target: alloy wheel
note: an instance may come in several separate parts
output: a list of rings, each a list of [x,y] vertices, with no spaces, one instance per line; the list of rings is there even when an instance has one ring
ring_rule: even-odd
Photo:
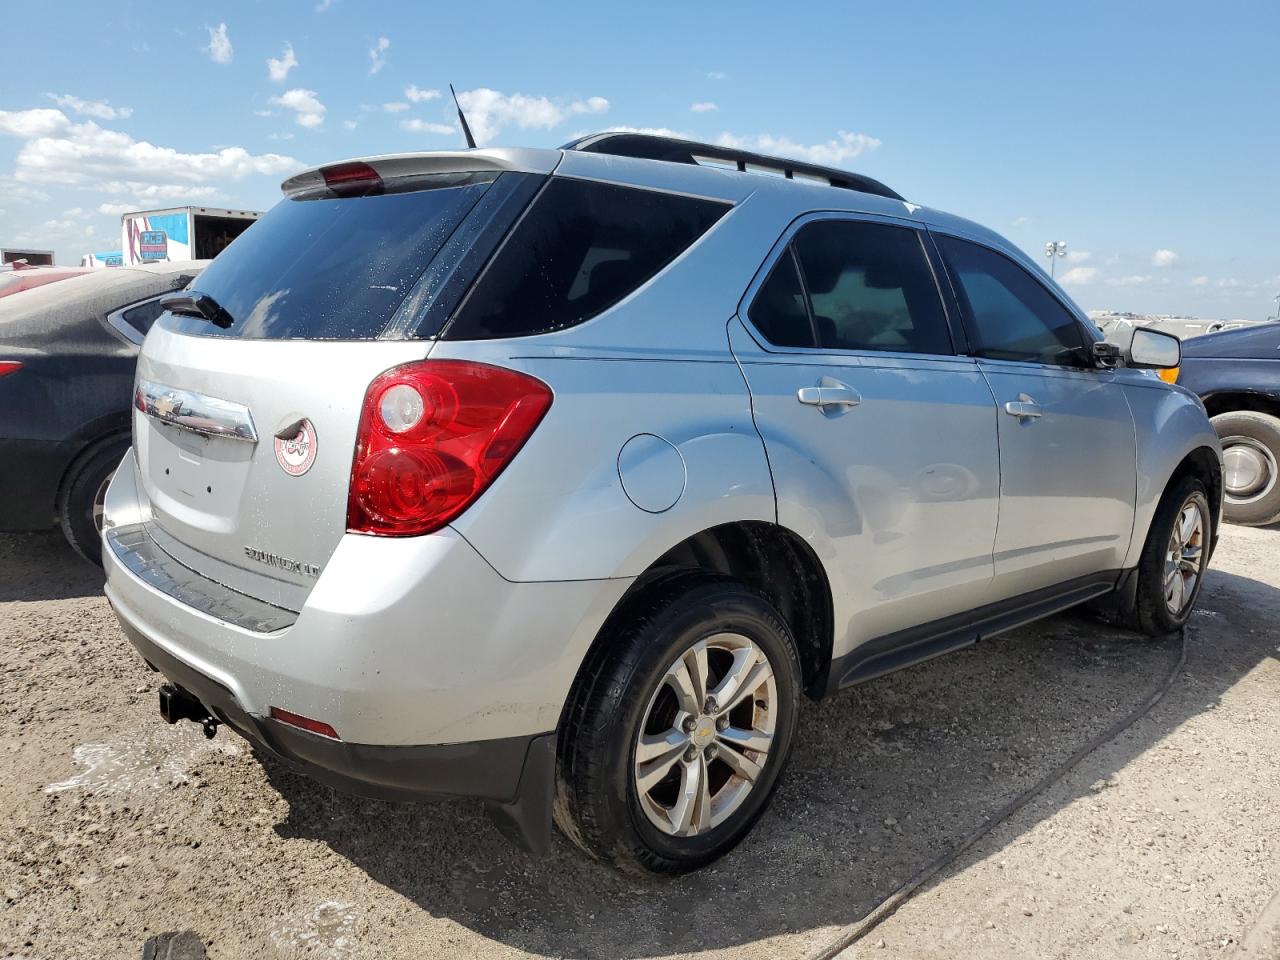
[[[670,664],[649,703],[634,747],[633,778],[640,804],[649,822],[668,835],[680,837],[702,835],[723,823],[740,808],[758,780],[768,759],[777,720],[778,694],[773,668],[761,646],[739,633],[718,633],[697,642]]]
[[[1192,497],[1187,500],[1177,514],[1166,553],[1164,591],[1167,608],[1175,618],[1180,618],[1194,598],[1206,559],[1204,550],[1207,521],[1199,498]]]

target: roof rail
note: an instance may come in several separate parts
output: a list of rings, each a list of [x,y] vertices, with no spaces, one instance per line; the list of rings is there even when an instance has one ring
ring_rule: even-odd
[[[797,175],[826,182],[831,186],[858,191],[902,201],[903,197],[879,181],[856,173],[790,159],[754,153],[736,148],[647,134],[622,132],[605,132],[584,136],[564,145],[561,149],[691,164],[732,164],[738,171],[745,172],[752,168],[775,173],[792,180]]]

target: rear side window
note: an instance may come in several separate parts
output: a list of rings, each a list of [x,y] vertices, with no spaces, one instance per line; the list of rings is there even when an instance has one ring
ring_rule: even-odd
[[[192,285],[193,290],[210,295],[233,319],[225,330],[199,318],[168,315],[159,322],[163,328],[201,335],[255,339],[319,339],[364,340],[377,337],[450,235],[494,181],[493,174],[450,174],[412,178],[411,189],[355,197],[305,196],[284,199],[230,244]]]
[[[1004,256],[981,246],[951,237],[938,236],[943,252],[968,304],[972,337],[976,354],[987,358],[1072,366],[1087,365],[1081,329],[1074,316],[1025,270]]]
[[[569,328],[602,313],[648,281],[708,230],[729,208],[723,203],[609,184],[553,176],[495,254],[443,333],[446,339],[463,340],[526,336]]]
[[[163,311],[160,305],[160,298],[157,297],[125,309],[121,313],[121,319],[139,335],[144,338],[155,321]]]

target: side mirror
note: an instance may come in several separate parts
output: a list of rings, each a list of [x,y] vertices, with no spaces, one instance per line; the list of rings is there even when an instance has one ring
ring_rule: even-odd
[[[1130,367],[1144,369],[1167,369],[1180,367],[1181,358],[1181,347],[1179,338],[1169,334],[1142,327],[1134,328],[1132,343],[1129,348],[1126,365]]]

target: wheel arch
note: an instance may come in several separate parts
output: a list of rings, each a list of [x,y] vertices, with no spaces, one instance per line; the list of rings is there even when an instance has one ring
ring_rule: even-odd
[[[1202,398],[1206,411],[1211,418],[1221,414],[1242,411],[1261,413],[1280,418],[1280,398],[1265,393],[1243,390],[1211,392]]]
[[[629,610],[655,590],[667,589],[674,580],[688,579],[691,583],[710,576],[737,579],[769,600],[787,623],[796,641],[805,693],[816,699],[826,692],[834,639],[833,598],[827,573],[813,548],[797,533],[770,521],[745,520],[715,525],[684,538],[650,563],[615,606],[598,633],[584,661],[589,663],[600,644],[608,643],[612,625],[628,615]]]

